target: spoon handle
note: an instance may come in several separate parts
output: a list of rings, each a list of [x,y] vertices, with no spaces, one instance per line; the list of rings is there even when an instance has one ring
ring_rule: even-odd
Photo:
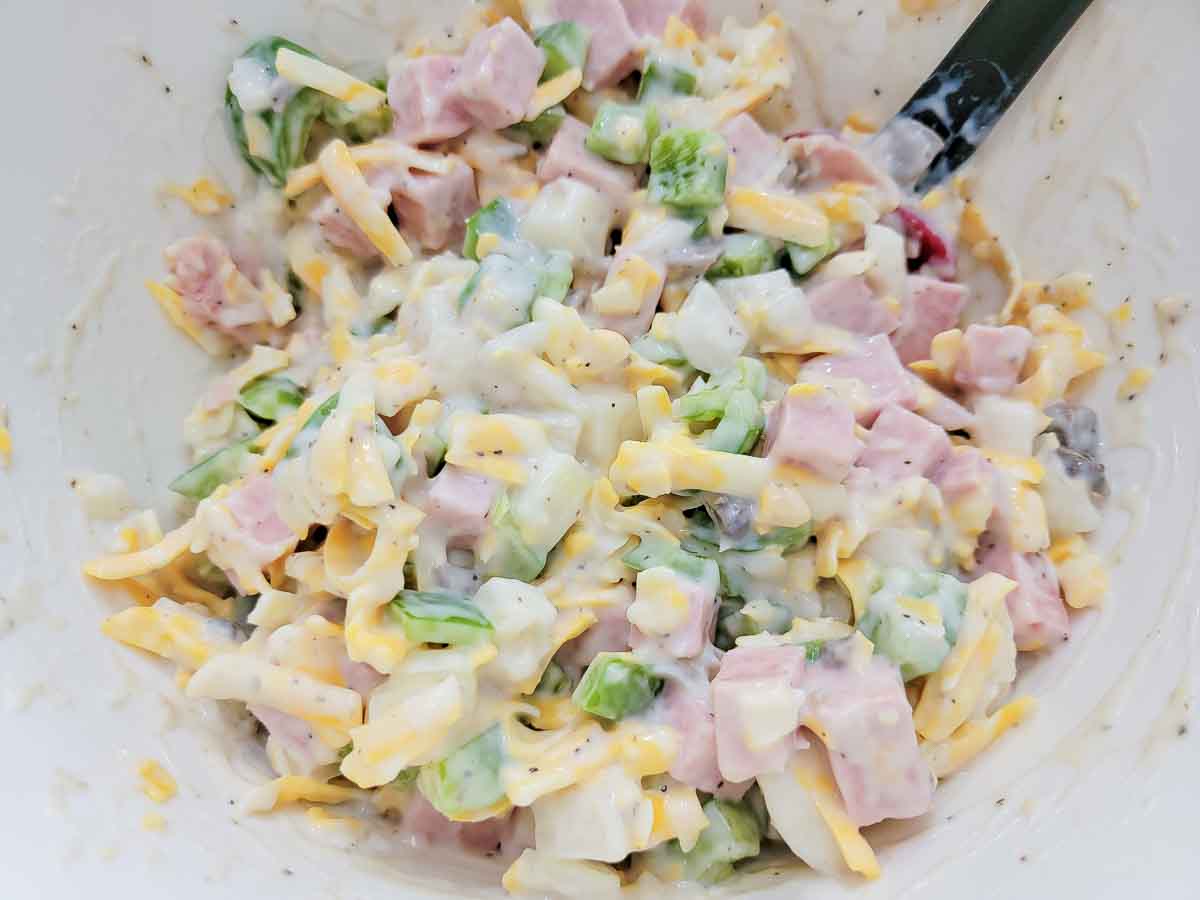
[[[1091,0],[991,0],[895,118],[913,119],[936,133],[945,143],[916,187],[922,193],[939,184],[960,167],[972,154],[1091,2]]]

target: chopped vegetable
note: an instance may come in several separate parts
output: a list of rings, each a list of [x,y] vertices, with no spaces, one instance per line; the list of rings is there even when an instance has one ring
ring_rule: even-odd
[[[565,109],[560,103],[545,110],[532,120],[520,122],[506,129],[505,134],[513,139],[526,144],[534,148],[539,148],[548,146],[567,116]]]
[[[684,550],[680,546],[661,539],[643,537],[637,547],[630,550],[622,557],[622,561],[631,568],[639,572],[653,567],[665,566],[697,582],[703,582],[711,562]]]
[[[786,245],[786,251],[791,270],[797,276],[807,275],[823,261],[837,251],[839,244],[831,237],[826,243],[815,247],[808,247],[798,244],[790,243]]]
[[[675,413],[688,422],[697,424],[718,422],[725,416],[727,408],[735,392],[742,392],[750,395],[756,405],[764,397],[766,386],[766,368],[759,360],[743,357],[731,368],[715,374],[705,383],[698,380],[699,386],[675,402]]]
[[[645,664],[636,660],[630,653],[599,653],[590,663],[572,697],[574,703],[585,712],[605,719],[618,720],[640,712],[650,705],[663,686],[664,681]]]
[[[500,776],[500,770],[505,757],[502,732],[500,726],[493,726],[438,762],[422,766],[417,781],[418,788],[434,808],[452,820],[459,820],[488,811],[505,800],[505,792]]]
[[[758,820],[752,810],[743,803],[712,798],[702,808],[710,823],[701,833],[695,846],[684,855],[684,871],[686,879],[711,884],[724,880],[733,874],[733,864],[740,860],[757,856],[760,851],[761,832]]]
[[[697,79],[695,73],[683,67],[666,62],[660,58],[653,57],[648,62],[640,80],[637,96],[637,101],[652,101],[673,96],[686,96],[695,95],[697,88]]]
[[[324,97],[324,106],[322,118],[336,133],[349,143],[362,143],[374,140],[388,133],[392,125],[392,111],[385,103],[365,112],[356,111],[351,105],[332,97]],[[382,91],[386,91],[388,81],[384,78],[370,80],[369,84]]]
[[[295,93],[279,108],[278,102],[260,111],[246,112],[232,87],[227,87],[225,102],[236,142],[246,162],[277,186],[283,185],[290,170],[302,162],[313,125],[326,109],[325,100],[321,94],[310,88],[304,88]],[[275,60],[279,49],[286,48],[316,59],[315,54],[303,47],[282,37],[272,36],[257,41],[245,50],[239,60],[259,68],[263,79],[270,82],[278,77]],[[266,146],[259,146],[259,139],[252,140],[248,130],[258,127],[265,132]]]
[[[531,582],[540,575],[546,564],[546,553],[537,551],[526,543],[514,518],[511,503],[506,492],[502,493],[496,501],[489,515],[490,527],[480,546],[482,571],[487,577],[502,577]]]
[[[516,216],[510,203],[503,198],[497,198],[471,215],[467,220],[462,255],[469,259],[478,260],[477,249],[479,238],[486,234],[495,234],[504,239],[510,239],[515,236],[517,224]]]
[[[198,463],[171,482],[170,490],[196,501],[203,500],[223,484],[233,481],[245,474],[250,460],[253,454],[249,446],[249,441],[243,441],[217,451]]]
[[[269,422],[276,422],[296,409],[304,402],[304,391],[291,380],[283,377],[275,376],[256,379],[241,390],[238,401],[243,408],[258,419]]]
[[[561,666],[552,660],[547,666],[534,692],[535,694],[547,696],[564,696],[572,692],[573,686],[570,678]]]
[[[401,622],[409,639],[415,642],[442,644],[469,644],[487,639],[493,631],[492,624],[482,612],[464,595],[445,592],[402,590],[392,601],[390,610]]]
[[[705,273],[707,278],[714,279],[749,276],[772,270],[777,267],[778,251],[776,243],[762,236],[745,233],[724,235],[722,253],[715,264]]]
[[[657,110],[652,106],[638,106],[607,102],[598,109],[585,143],[589,150],[611,161],[626,164],[638,164],[648,162],[651,145],[658,134],[659,124]]]
[[[573,68],[583,69],[586,64],[591,36],[585,27],[575,21],[561,21],[548,26],[537,31],[534,38],[536,45],[545,53],[545,64],[540,79],[541,84],[548,81]]]
[[[938,669],[956,642],[967,600],[967,586],[949,574],[893,568],[886,571],[867,604],[867,610],[857,626],[875,645],[876,650],[894,661],[906,681],[934,672]]]
[[[719,423],[716,428],[706,435],[703,443],[710,449],[724,452],[740,454],[749,453],[756,445],[766,422],[759,399],[750,390],[736,389],[730,395]]]
[[[650,159],[649,197],[683,215],[702,215],[724,203],[727,162],[727,152],[724,140],[714,132],[680,128],[675,128],[659,136],[652,145]]]

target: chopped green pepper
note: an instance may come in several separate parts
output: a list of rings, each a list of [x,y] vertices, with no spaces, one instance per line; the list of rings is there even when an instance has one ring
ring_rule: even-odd
[[[777,268],[778,251],[776,243],[759,235],[744,233],[736,233],[723,236],[723,251],[715,264],[707,271],[705,277],[711,280],[746,276],[758,274]]]
[[[676,128],[658,136],[651,147],[650,162],[649,196],[652,200],[670,208],[682,215],[703,215],[724,203],[727,162],[727,150],[724,140],[714,132],[681,128]]]
[[[491,809],[505,799],[505,791],[499,773],[505,757],[502,731],[498,725],[482,733],[441,760],[421,767],[417,783],[420,791],[435,809],[452,820]]]
[[[540,79],[540,84],[548,81],[573,68],[583,69],[586,64],[590,41],[590,32],[582,25],[573,21],[562,21],[550,25],[537,31],[534,36],[535,43],[545,54],[545,63]]]
[[[645,100],[652,101],[666,97],[695,95],[697,88],[697,78],[695,73],[683,67],[669,63],[660,58],[652,57],[648,62],[640,80],[637,96],[639,102]]]
[[[492,233],[508,240],[516,235],[517,220],[510,203],[502,197],[498,197],[472,214],[467,221],[462,256],[478,262],[477,248],[478,238],[484,234]]]
[[[613,162],[631,165],[648,162],[650,148],[658,134],[659,124],[657,109],[652,106],[633,106],[610,101],[602,104],[597,112],[585,141],[588,150]]]
[[[243,408],[257,418],[269,422],[276,422],[299,407],[304,401],[304,390],[289,379],[279,376],[269,376],[256,379],[244,387],[239,394],[238,401]]]
[[[469,644],[487,639],[493,631],[493,626],[481,610],[464,595],[444,592],[401,590],[390,604],[391,613],[400,620],[409,639],[415,642],[445,644]]]
[[[592,715],[612,720],[618,720],[641,711],[650,705],[663,686],[664,681],[645,664],[637,660],[629,653],[601,652],[591,661],[572,697],[574,704]]]
[[[252,454],[248,439],[217,451],[201,461],[171,482],[170,490],[196,501],[201,501],[210,495],[221,485],[236,480],[246,472]]]

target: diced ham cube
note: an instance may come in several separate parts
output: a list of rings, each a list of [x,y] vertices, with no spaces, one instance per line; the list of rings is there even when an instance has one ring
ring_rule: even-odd
[[[932,473],[950,452],[949,438],[944,430],[916,414],[895,405],[889,405],[883,409],[870,430],[865,450],[859,459],[858,464],[871,470],[873,474],[887,480],[895,480],[915,476],[925,477]]]
[[[668,773],[679,781],[698,790],[712,793],[723,784],[717,759],[715,720],[708,681],[697,685],[670,679],[664,691],[662,701],[666,722],[682,736],[680,748]]]
[[[980,540],[977,574],[996,572],[1016,582],[1017,586],[1005,599],[1012,623],[1014,640],[1019,651],[1034,651],[1069,638],[1070,626],[1057,575],[1053,566],[1043,553],[1018,553],[1006,544],[986,533]]]
[[[453,91],[462,109],[478,124],[488,129],[499,129],[515,124],[523,119],[545,63],[544,55],[527,33],[509,17],[477,34],[472,40],[462,58]]]
[[[573,21],[585,27],[590,32],[590,43],[583,78],[583,87],[589,91],[613,85],[635,70],[639,56],[639,42],[624,8],[619,0],[553,0],[553,17],[554,21]]]
[[[336,199],[332,196],[327,196],[312,210],[311,217],[318,225],[325,240],[332,246],[358,259],[371,259],[378,256],[378,250],[347,214],[342,211]]]
[[[721,126],[720,132],[726,141],[730,157],[729,175],[728,180],[730,185],[757,185],[773,182],[782,171],[784,164],[783,144],[777,137],[764,130],[749,113],[740,113]]]
[[[246,344],[254,342],[258,330],[245,327],[270,321],[267,310],[253,285],[236,267],[225,245],[217,239],[202,235],[180,241],[168,247],[165,256],[172,283],[182,297],[184,313],[203,325],[209,326]]]
[[[624,0],[624,7],[633,31],[639,36],[661,38],[671,15],[675,16],[699,34],[703,34],[707,29],[707,15],[704,3],[699,0]]]
[[[450,537],[473,537],[481,535],[488,527],[487,518],[499,490],[499,484],[489,477],[476,474],[456,466],[446,465],[431,482],[425,510],[431,519],[443,526]]]
[[[932,340],[937,334],[955,327],[967,299],[967,289],[962,285],[918,275],[908,275],[908,298],[902,313],[900,326],[892,335],[892,340],[900,360],[906,364],[929,358]]]
[[[460,69],[459,59],[450,56],[431,54],[408,60],[390,79],[388,85],[388,102],[393,114],[393,135],[401,141],[415,145],[434,143],[457,137],[469,129],[472,122],[454,89]]]
[[[865,662],[840,658],[840,645],[827,645],[821,659],[806,668],[802,682],[807,694],[807,718],[819,725],[818,733],[826,745],[834,775],[851,820],[858,826],[865,826],[890,818],[910,818],[924,814],[931,806],[935,780],[918,747],[912,713],[898,669],[885,658],[875,655]]]
[[[246,708],[265,728],[274,747],[270,758],[280,774],[309,775],[317,768],[335,762],[338,757],[336,748],[329,747],[316,737],[311,725],[302,719],[283,712],[273,707],[257,704],[249,704]]]
[[[474,173],[470,166],[456,158],[450,171],[446,174],[406,172],[392,188],[392,202],[403,231],[427,249],[440,250],[461,240],[466,220],[479,206]]]
[[[736,647],[723,657],[720,670],[711,685],[719,769],[725,781],[740,782],[762,773],[782,771],[797,743],[801,696],[798,690],[805,668],[805,648],[801,646],[770,646],[766,647]],[[771,728],[777,734],[761,734],[763,726]]]
[[[386,680],[386,676],[367,663],[351,661],[348,656],[344,659],[339,661],[339,668],[346,686],[362,695],[365,700],[369,698],[370,694]]]
[[[261,566],[265,566],[293,548],[297,542],[297,536],[278,514],[274,484],[268,475],[258,475],[248,480],[242,485],[229,493],[222,501],[232,515],[238,527],[236,538],[240,543],[237,553]]]
[[[538,165],[537,176],[544,184],[562,177],[570,177],[587,184],[619,205],[636,187],[636,179],[632,168],[613,163],[587,150],[584,142],[590,129],[577,119],[568,116],[562,123]]]
[[[1032,335],[1027,329],[1017,326],[996,327],[972,324],[966,330],[955,372],[955,382],[963,387],[989,393],[1005,394],[1015,387],[1033,340]]]
[[[980,489],[990,489],[992,483],[993,471],[992,465],[979,449],[969,446],[962,445],[951,448],[933,474],[933,480],[947,501],[954,502]]]
[[[881,170],[853,145],[836,136],[820,133],[812,133],[787,139],[786,144],[789,152],[800,168],[799,179],[807,188],[827,186],[840,182],[855,182],[879,189],[889,206],[893,207],[899,204],[900,191],[893,179]]]
[[[855,386],[852,401],[858,423],[869,426],[886,405],[895,404],[908,409],[914,409],[917,401],[916,391],[909,377],[910,373],[901,365],[895,351],[886,336],[880,335],[866,339],[857,350],[820,356],[808,362],[800,369],[800,379],[822,384],[849,382]]]
[[[974,414],[957,401],[927,384],[915,374],[910,373],[910,380],[917,395],[915,410],[925,418],[947,431],[970,430],[976,420]]]
[[[799,389],[792,389],[773,409],[766,429],[765,456],[795,465],[804,465],[826,478],[839,482],[844,479],[864,446],[856,436],[854,415],[848,404],[836,397],[831,391],[803,384]]]
[[[630,629],[630,644],[634,650],[645,647],[657,648],[678,659],[688,659],[698,656],[710,642],[717,610],[716,599],[716,586],[690,582],[684,587],[687,603],[687,618],[682,626],[662,635],[644,634],[636,625]]]
[[[525,848],[527,837],[521,836],[516,814],[485,819],[477,822],[453,822],[436,810],[419,791],[414,791],[404,809],[401,830],[419,847],[459,846],[471,852],[491,856],[515,857]]]
[[[835,279],[821,284],[805,292],[815,321],[835,326],[855,334],[870,336],[890,333],[899,325],[899,318],[874,291],[862,276]]]

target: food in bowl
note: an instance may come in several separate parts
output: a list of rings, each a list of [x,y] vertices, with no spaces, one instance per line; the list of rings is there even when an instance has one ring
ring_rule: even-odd
[[[266,733],[265,754],[277,777],[245,798],[250,811],[369,798],[419,842],[450,842],[508,858],[503,884],[514,893],[604,896],[639,878],[716,883],[778,846],[821,872],[879,873],[864,827],[928,812],[936,787],[1032,711],[1031,698],[1011,698],[1018,652],[1049,652],[1069,635],[1069,611],[1101,599],[1107,575],[1084,538],[1099,525],[1107,485],[1095,416],[1071,397],[1076,380],[1106,364],[1068,314],[1086,303],[1090,281],[1025,284],[960,184],[913,197],[894,182],[862,127],[796,132],[786,99],[795,77],[785,22],[714,26],[691,0],[558,0],[551,4],[477,6],[454,54],[416,46],[378,73],[349,74],[283,37],[260,39],[231,64],[225,103],[233,136],[259,187],[239,200],[206,178],[181,194],[207,221],[199,234],[166,248],[167,276],[149,289],[174,324],[208,352],[236,363],[204,391],[183,424],[195,463],[171,484],[195,509],[167,534],[148,510],[123,523],[114,552],[86,564],[89,575],[128,587],[139,602],[104,622],[105,634],[177,664],[189,697],[240,702]],[[986,284],[1005,288],[989,309]]]

